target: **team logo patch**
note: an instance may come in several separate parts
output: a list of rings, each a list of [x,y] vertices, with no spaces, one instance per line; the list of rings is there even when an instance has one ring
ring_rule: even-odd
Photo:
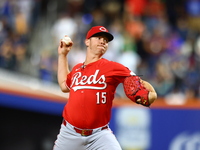
[[[101,27],[98,29],[104,32],[107,32],[107,29],[104,27]]]
[[[81,72],[77,72],[73,75],[71,84],[70,88],[71,88],[75,91],[82,89],[105,89],[107,87],[105,75],[102,75],[98,77],[98,75],[100,71],[101,70],[96,70],[94,74],[89,76],[84,75],[83,76]]]

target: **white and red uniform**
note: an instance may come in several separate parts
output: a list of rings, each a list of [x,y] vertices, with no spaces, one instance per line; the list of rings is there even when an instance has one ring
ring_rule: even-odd
[[[63,117],[70,126],[71,127],[75,127],[79,129],[98,129],[104,127],[109,123],[111,116],[112,101],[113,101],[116,89],[119,84],[123,82],[125,77],[135,74],[126,67],[116,62],[110,61],[103,58],[95,62],[89,64],[83,68],[81,63],[76,65],[68,75],[67,78],[66,84],[70,89],[70,94],[68,102],[65,106],[63,113]],[[110,142],[109,139],[105,139],[103,144]],[[68,147],[69,150],[74,150],[75,147],[71,148]],[[112,148],[107,146],[107,149],[112,149]],[[97,146],[102,145],[98,143]],[[93,137],[91,135],[87,137]],[[80,150],[81,148],[76,147]],[[109,134],[111,133],[109,129]],[[106,149],[105,147],[101,149]],[[82,135],[77,135],[80,136]]]

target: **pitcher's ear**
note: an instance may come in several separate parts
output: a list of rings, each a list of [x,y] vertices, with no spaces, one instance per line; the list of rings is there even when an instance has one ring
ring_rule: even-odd
[[[85,39],[85,44],[88,48],[89,44],[90,39]]]

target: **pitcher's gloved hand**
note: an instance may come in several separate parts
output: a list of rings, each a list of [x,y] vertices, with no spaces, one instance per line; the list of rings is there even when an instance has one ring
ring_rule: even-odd
[[[150,105],[148,97],[149,91],[145,88],[141,82],[141,81],[140,77],[136,76],[129,76],[127,77],[126,77],[123,83],[124,91],[127,97],[134,102],[140,104],[144,106],[149,107]]]

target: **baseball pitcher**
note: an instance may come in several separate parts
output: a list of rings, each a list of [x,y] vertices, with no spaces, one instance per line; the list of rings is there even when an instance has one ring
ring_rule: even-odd
[[[86,51],[86,56],[85,61],[74,66],[70,72],[68,65],[68,60],[67,56],[73,45],[73,43],[69,37],[65,36],[60,42],[58,49],[58,82],[62,91],[65,92],[69,92],[69,99],[63,110],[63,120],[60,131],[55,142],[54,150],[122,150],[115,136],[109,127],[109,122],[111,118],[111,110],[116,88],[121,83],[123,83],[125,92],[128,98],[137,103],[149,107],[157,97],[157,95],[153,87],[147,82],[138,77],[129,69],[121,64],[102,58],[103,54],[107,52],[108,45],[114,38],[112,34],[103,26],[94,26],[88,32],[85,39]]]

